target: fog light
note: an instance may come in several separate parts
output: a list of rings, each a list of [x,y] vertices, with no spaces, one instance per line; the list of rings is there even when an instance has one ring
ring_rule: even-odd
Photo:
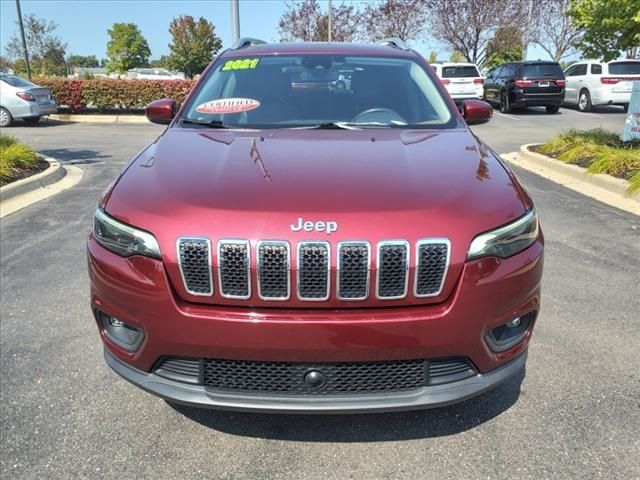
[[[490,330],[485,337],[485,340],[493,352],[502,352],[516,345],[524,339],[536,312],[530,312],[525,315],[518,317]]]
[[[144,338],[143,332],[139,329],[105,313],[99,311],[97,315],[106,337],[112,342],[125,350],[133,352],[138,349]]]

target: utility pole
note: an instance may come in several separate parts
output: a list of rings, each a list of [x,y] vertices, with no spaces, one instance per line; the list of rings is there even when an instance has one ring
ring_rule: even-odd
[[[332,42],[332,0],[328,0],[328,42]]]
[[[239,7],[239,0],[231,0],[231,20],[232,40],[233,42],[237,41],[240,37],[240,30]]]
[[[27,75],[29,80],[32,78],[27,47],[26,42],[24,30],[23,21],[21,12],[20,1],[16,0],[17,15],[18,17],[22,43],[23,49],[24,58],[27,71]]]
[[[532,16],[533,4],[533,0],[529,0],[528,11],[526,26],[523,40],[524,48],[524,60],[528,59],[527,58],[527,54],[529,42],[531,24]]]

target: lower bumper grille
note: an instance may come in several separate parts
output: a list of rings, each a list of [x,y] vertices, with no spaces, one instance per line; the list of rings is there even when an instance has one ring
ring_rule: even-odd
[[[463,357],[454,357],[445,359],[325,363],[270,362],[209,359],[190,359],[166,357],[159,362],[153,373],[170,379],[190,383],[202,384],[217,390],[269,394],[312,395],[330,395],[398,392],[458,381],[476,375],[476,371],[470,361]]]

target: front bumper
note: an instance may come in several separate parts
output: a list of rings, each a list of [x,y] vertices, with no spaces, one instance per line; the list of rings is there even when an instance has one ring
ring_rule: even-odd
[[[107,364],[117,373],[128,381],[148,392],[175,403],[198,407],[229,410],[282,413],[357,413],[408,410],[442,407],[467,400],[493,388],[514,376],[524,371],[528,351],[523,351],[514,359],[492,371],[452,383],[429,386],[406,392],[348,395],[314,396],[240,394],[213,390],[201,385],[189,385],[138,370],[119,360],[105,348],[104,354]]]

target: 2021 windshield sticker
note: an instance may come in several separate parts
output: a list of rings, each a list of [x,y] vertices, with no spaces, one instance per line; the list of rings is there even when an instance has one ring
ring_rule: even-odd
[[[259,58],[243,58],[245,59],[230,60],[225,63],[221,70],[222,71],[243,70],[256,69],[259,62]]]
[[[247,98],[226,98],[222,99],[219,99],[206,102],[197,106],[195,110],[200,113],[211,114],[224,114],[239,113],[249,111],[257,108],[261,105],[258,100]]]

